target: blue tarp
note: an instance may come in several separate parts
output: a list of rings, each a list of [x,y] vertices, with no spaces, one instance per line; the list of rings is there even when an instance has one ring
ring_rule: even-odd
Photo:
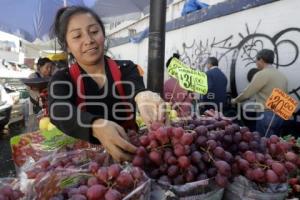
[[[200,1],[201,0],[187,0],[185,3],[182,11],[181,14],[183,16],[187,15],[187,14],[203,8],[207,8],[209,5]]]
[[[149,28],[146,28],[145,30],[132,37],[130,37],[130,42],[133,43],[140,43],[144,38],[148,37],[149,33]]]

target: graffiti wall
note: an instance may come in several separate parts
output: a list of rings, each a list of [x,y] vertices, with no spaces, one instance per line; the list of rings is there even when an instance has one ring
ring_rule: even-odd
[[[201,70],[205,70],[205,64],[208,56],[216,56],[219,60],[219,66],[227,76],[229,81],[228,90],[234,95],[239,93],[249,84],[249,78],[255,70],[255,58],[258,51],[264,48],[273,49],[276,55],[274,66],[288,77],[289,81],[289,93],[300,101],[300,58],[299,54],[300,48],[300,25],[298,20],[300,16],[299,10],[300,6],[300,0],[282,0],[277,1],[257,7],[245,10],[229,15],[213,19],[189,26],[167,32],[166,37],[166,61],[174,52],[178,52],[184,62],[194,68]],[[146,39],[138,44],[127,44],[110,49],[111,54],[117,58],[122,58],[131,59],[141,64],[147,72],[147,66],[148,40]]]

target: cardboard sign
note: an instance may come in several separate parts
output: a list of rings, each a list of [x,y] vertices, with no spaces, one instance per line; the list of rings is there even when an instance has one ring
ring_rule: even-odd
[[[270,109],[279,116],[284,119],[287,120],[291,117],[293,113],[296,109],[298,104],[297,101],[281,90],[277,88],[274,88],[271,94],[271,96],[267,99],[266,104],[265,106]]]
[[[191,68],[186,65],[179,60],[175,58],[174,57],[168,67],[168,71],[169,75],[175,78],[179,81],[179,85],[184,89],[202,94],[206,94],[208,89],[207,77],[205,73]]]

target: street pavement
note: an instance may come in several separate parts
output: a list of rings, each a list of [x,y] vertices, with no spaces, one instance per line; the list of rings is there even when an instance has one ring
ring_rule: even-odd
[[[3,177],[9,177],[16,176],[15,166],[14,165],[11,154],[10,142],[10,138],[17,135],[22,134],[24,131],[24,127],[23,127],[19,124],[11,124],[8,129],[4,129],[6,130],[0,132],[0,178]]]

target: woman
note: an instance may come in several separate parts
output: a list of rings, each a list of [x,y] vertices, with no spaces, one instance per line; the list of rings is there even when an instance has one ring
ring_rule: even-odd
[[[91,10],[85,7],[77,7],[73,6],[60,9],[56,16],[53,31],[63,49],[68,52],[73,59],[70,68],[59,71],[53,76],[49,86],[49,106],[51,122],[64,132],[74,137],[93,142],[100,142],[116,161],[120,161],[131,160],[131,154],[135,153],[136,147],[129,143],[124,128],[128,129],[133,127],[134,113],[134,103],[136,103],[145,122],[149,126],[152,121],[158,121],[163,118],[157,108],[161,105],[162,101],[158,95],[145,89],[142,77],[139,74],[135,64],[130,61],[121,61],[117,62],[104,55],[105,30],[102,22],[96,14]]]

